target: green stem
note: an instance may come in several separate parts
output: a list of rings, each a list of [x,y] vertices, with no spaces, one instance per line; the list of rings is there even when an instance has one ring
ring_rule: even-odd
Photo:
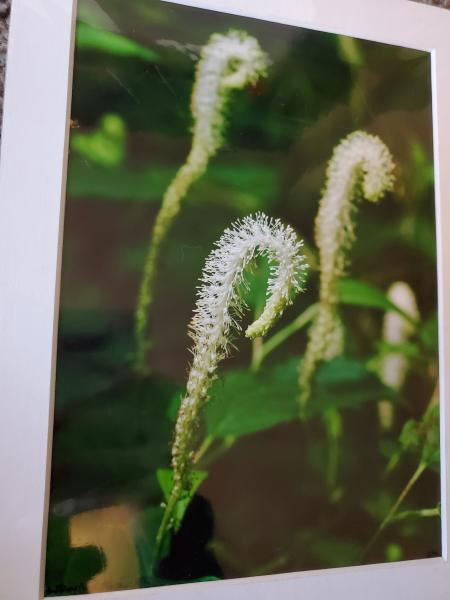
[[[206,436],[198,450],[195,454],[193,459],[193,463],[196,464],[200,461],[201,461],[203,457],[215,440],[215,438],[211,435],[207,435],[209,436]]]
[[[399,508],[427,467],[427,463],[421,462],[401,492],[399,496],[378,528],[366,548],[364,554],[366,556],[372,548],[385,528],[389,525],[394,518]]]
[[[236,441],[236,437],[230,435],[221,439],[220,444],[216,448],[211,450],[210,452],[206,453],[201,457],[201,461],[199,460],[201,468],[204,469],[207,467],[233,446]]]
[[[179,170],[164,195],[161,207],[157,215],[150,239],[149,245],[138,296],[138,300],[135,315],[135,353],[134,368],[137,373],[144,374],[148,373],[147,355],[150,344],[148,333],[149,309],[153,300],[155,278],[162,247],[174,220],[180,211],[181,201],[195,180],[199,178],[205,169],[207,158],[193,145],[186,162]]]
[[[173,490],[165,507],[164,512],[161,523],[156,536],[156,555],[160,554],[162,544],[167,531],[170,525],[171,520],[172,516],[174,510],[178,499],[178,495],[173,493]]]
[[[394,516],[391,520],[391,522],[403,520],[409,518],[435,518],[441,516],[441,511],[439,506],[427,509],[414,510],[404,511]]]
[[[257,356],[254,356],[252,363],[252,370],[257,371],[260,367],[264,359],[274,350],[291,336],[311,322],[317,313],[318,309],[318,304],[311,305],[293,321],[275,334],[264,343]]]
[[[327,469],[327,486],[331,497],[332,496],[337,484],[339,464],[340,443],[342,436],[342,420],[339,412],[335,409],[329,409],[324,415],[324,419],[327,435],[328,446]]]
[[[252,345],[252,356],[250,368],[251,372],[257,372],[261,365],[263,359],[262,356],[264,348],[264,343],[262,337],[254,338]]]

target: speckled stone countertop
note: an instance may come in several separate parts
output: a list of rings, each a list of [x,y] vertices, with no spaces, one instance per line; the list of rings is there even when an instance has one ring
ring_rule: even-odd
[[[1,134],[1,119],[3,111],[4,80],[5,80],[6,55],[8,35],[9,17],[11,0],[0,0],[0,136]]]

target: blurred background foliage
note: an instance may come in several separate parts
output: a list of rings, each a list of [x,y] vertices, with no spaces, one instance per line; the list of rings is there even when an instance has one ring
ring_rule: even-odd
[[[430,59],[427,53],[149,0],[80,0],[79,4],[63,258],[46,584],[47,596],[263,574],[440,555],[438,417],[433,400],[437,376],[436,250],[434,207]],[[195,302],[195,289],[205,259],[216,239],[233,220],[260,209],[291,224],[305,241],[310,269],[307,290],[287,312],[264,345],[236,338],[237,350],[221,367],[204,419],[197,465],[208,477],[202,478],[164,560],[154,569],[154,538],[160,517],[174,422],[190,359],[187,328]],[[297,370],[318,295],[317,253],[313,227],[327,162],[338,140],[359,127],[381,136],[397,160],[395,191],[376,205],[362,204],[358,216],[349,278],[341,283],[341,310],[346,332],[346,354],[321,366],[315,379],[310,415],[305,423],[296,418]],[[133,314],[151,227],[165,190],[186,156],[190,142],[190,96],[199,50],[212,33],[232,28],[243,29],[256,37],[272,61],[267,78],[233,96],[229,109],[226,143],[201,180],[191,189],[165,248],[151,316],[150,376],[138,379],[131,373]],[[378,374],[383,314],[392,307],[385,294],[390,283],[405,280],[416,294],[421,317],[414,336],[399,351],[411,361],[407,379],[400,392],[385,388]],[[265,299],[267,264],[260,264],[249,276],[248,321]],[[378,401],[388,401],[394,410],[394,425],[385,431],[378,418]],[[421,473],[388,523],[384,521],[419,467]]]

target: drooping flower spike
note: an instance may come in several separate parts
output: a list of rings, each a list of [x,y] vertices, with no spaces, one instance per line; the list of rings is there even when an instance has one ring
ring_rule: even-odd
[[[192,185],[206,170],[209,161],[216,153],[223,143],[226,111],[230,98],[231,92],[256,82],[258,78],[265,75],[269,60],[256,39],[245,32],[232,30],[225,34],[213,34],[206,45],[202,48],[191,98],[191,109],[193,120],[192,143],[188,157],[167,189],[153,228],[139,293],[135,319],[135,367],[138,372],[146,372],[148,313],[152,300],[155,275],[161,248],[170,228],[180,209],[182,200]]]
[[[260,213],[237,222],[224,232],[206,261],[197,294],[197,302],[190,328],[190,334],[193,340],[193,361],[189,372],[185,396],[182,400],[175,428],[175,437],[172,449],[173,486],[159,534],[159,542],[170,525],[172,513],[179,498],[190,486],[190,475],[193,449],[200,413],[208,398],[208,390],[214,378],[219,362],[227,356],[232,331],[240,331],[240,326],[236,319],[247,308],[240,294],[240,289],[247,266],[259,257],[264,256],[270,261],[270,272],[266,303],[261,316],[246,329],[245,335],[252,339],[265,334],[281,315],[296,293],[301,291],[307,266],[301,250],[303,244],[290,227]]]
[[[408,371],[409,361],[403,352],[395,347],[405,343],[413,334],[415,330],[414,322],[418,322],[419,314],[415,294],[409,285],[402,281],[396,281],[389,288],[387,294],[388,299],[396,306],[403,311],[404,315],[392,309],[386,312],[383,321],[383,332],[382,339],[385,345],[392,347],[383,353],[381,358],[380,373],[381,381],[388,387],[396,391],[400,390],[403,385]],[[393,403],[387,400],[381,400],[378,404],[380,423],[383,429],[390,429],[393,424]]]
[[[300,395],[298,400],[302,412],[311,394],[311,379],[319,362],[332,359],[343,352],[343,328],[337,311],[338,301],[338,286],[340,278],[344,275],[348,261],[348,253],[355,239],[354,216],[358,199],[363,198],[375,203],[388,191],[392,189],[394,181],[393,171],[395,166],[390,151],[379,137],[357,130],[341,141],[335,149],[327,168],[326,183],[315,224],[315,235],[320,257],[320,292],[318,313],[309,331],[309,338],[305,354],[299,370]]]

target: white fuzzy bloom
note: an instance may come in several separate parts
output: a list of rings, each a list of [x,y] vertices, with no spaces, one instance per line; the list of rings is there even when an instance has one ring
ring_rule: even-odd
[[[402,386],[404,382],[408,368],[408,359],[403,353],[392,350],[383,356],[381,367],[381,379],[385,385],[395,390],[399,390]],[[403,344],[408,341],[415,329],[414,324],[396,311],[392,310],[386,312],[383,323],[383,340],[386,344],[394,346]],[[413,291],[407,283],[399,281],[391,285],[388,291],[387,296],[389,300],[415,321],[419,319],[419,313],[415,296]]]
[[[243,31],[232,30],[225,34],[213,34],[206,45],[201,50],[200,59],[197,65],[195,81],[191,98],[191,110],[193,119],[192,142],[190,151],[186,160],[167,189],[153,228],[150,245],[140,289],[135,324],[136,350],[136,370],[145,372],[147,341],[148,310],[152,301],[155,274],[161,247],[174,220],[179,212],[182,200],[192,185],[207,169],[208,163],[223,143],[223,132],[225,125],[226,108],[233,90],[241,89],[265,75],[269,60],[256,39]]]
[[[193,359],[188,378],[186,395],[182,401],[175,428],[175,438],[172,449],[172,465],[174,473],[174,485],[172,496],[177,498],[189,484],[189,474],[192,458],[192,449],[201,408],[207,400],[209,387],[214,378],[218,364],[228,353],[231,330],[240,331],[240,327],[236,319],[246,307],[240,295],[240,286],[244,281],[245,268],[258,257],[266,256],[271,264],[266,303],[262,314],[246,331],[246,337],[253,338],[265,334],[291,302],[294,294],[301,291],[306,267],[301,244],[292,228],[260,213],[236,222],[224,232],[206,261],[197,295],[197,302],[190,328],[193,341]]]
[[[196,78],[191,101],[191,109],[194,120],[193,135],[193,145],[190,160],[194,162],[198,160],[202,163],[215,153],[222,143],[222,139],[226,106],[230,96],[231,91],[244,88],[248,84],[255,83],[260,77],[265,75],[269,62],[267,55],[263,52],[257,40],[243,31],[230,30],[227,34],[213,34],[206,45],[202,48],[199,62],[197,66]]]
[[[387,147],[379,138],[361,131],[356,131],[341,141],[334,151],[327,168],[325,188],[321,199],[315,225],[315,235],[320,257],[320,283],[319,312],[309,331],[309,340],[299,373],[300,393],[300,405],[304,406],[310,395],[311,379],[318,363],[323,360],[329,360],[343,352],[343,329],[337,312],[339,279],[344,275],[348,261],[347,255],[355,239],[354,222],[354,215],[358,199],[363,198],[376,203],[387,191],[392,189],[394,181],[393,170],[395,165]]]

